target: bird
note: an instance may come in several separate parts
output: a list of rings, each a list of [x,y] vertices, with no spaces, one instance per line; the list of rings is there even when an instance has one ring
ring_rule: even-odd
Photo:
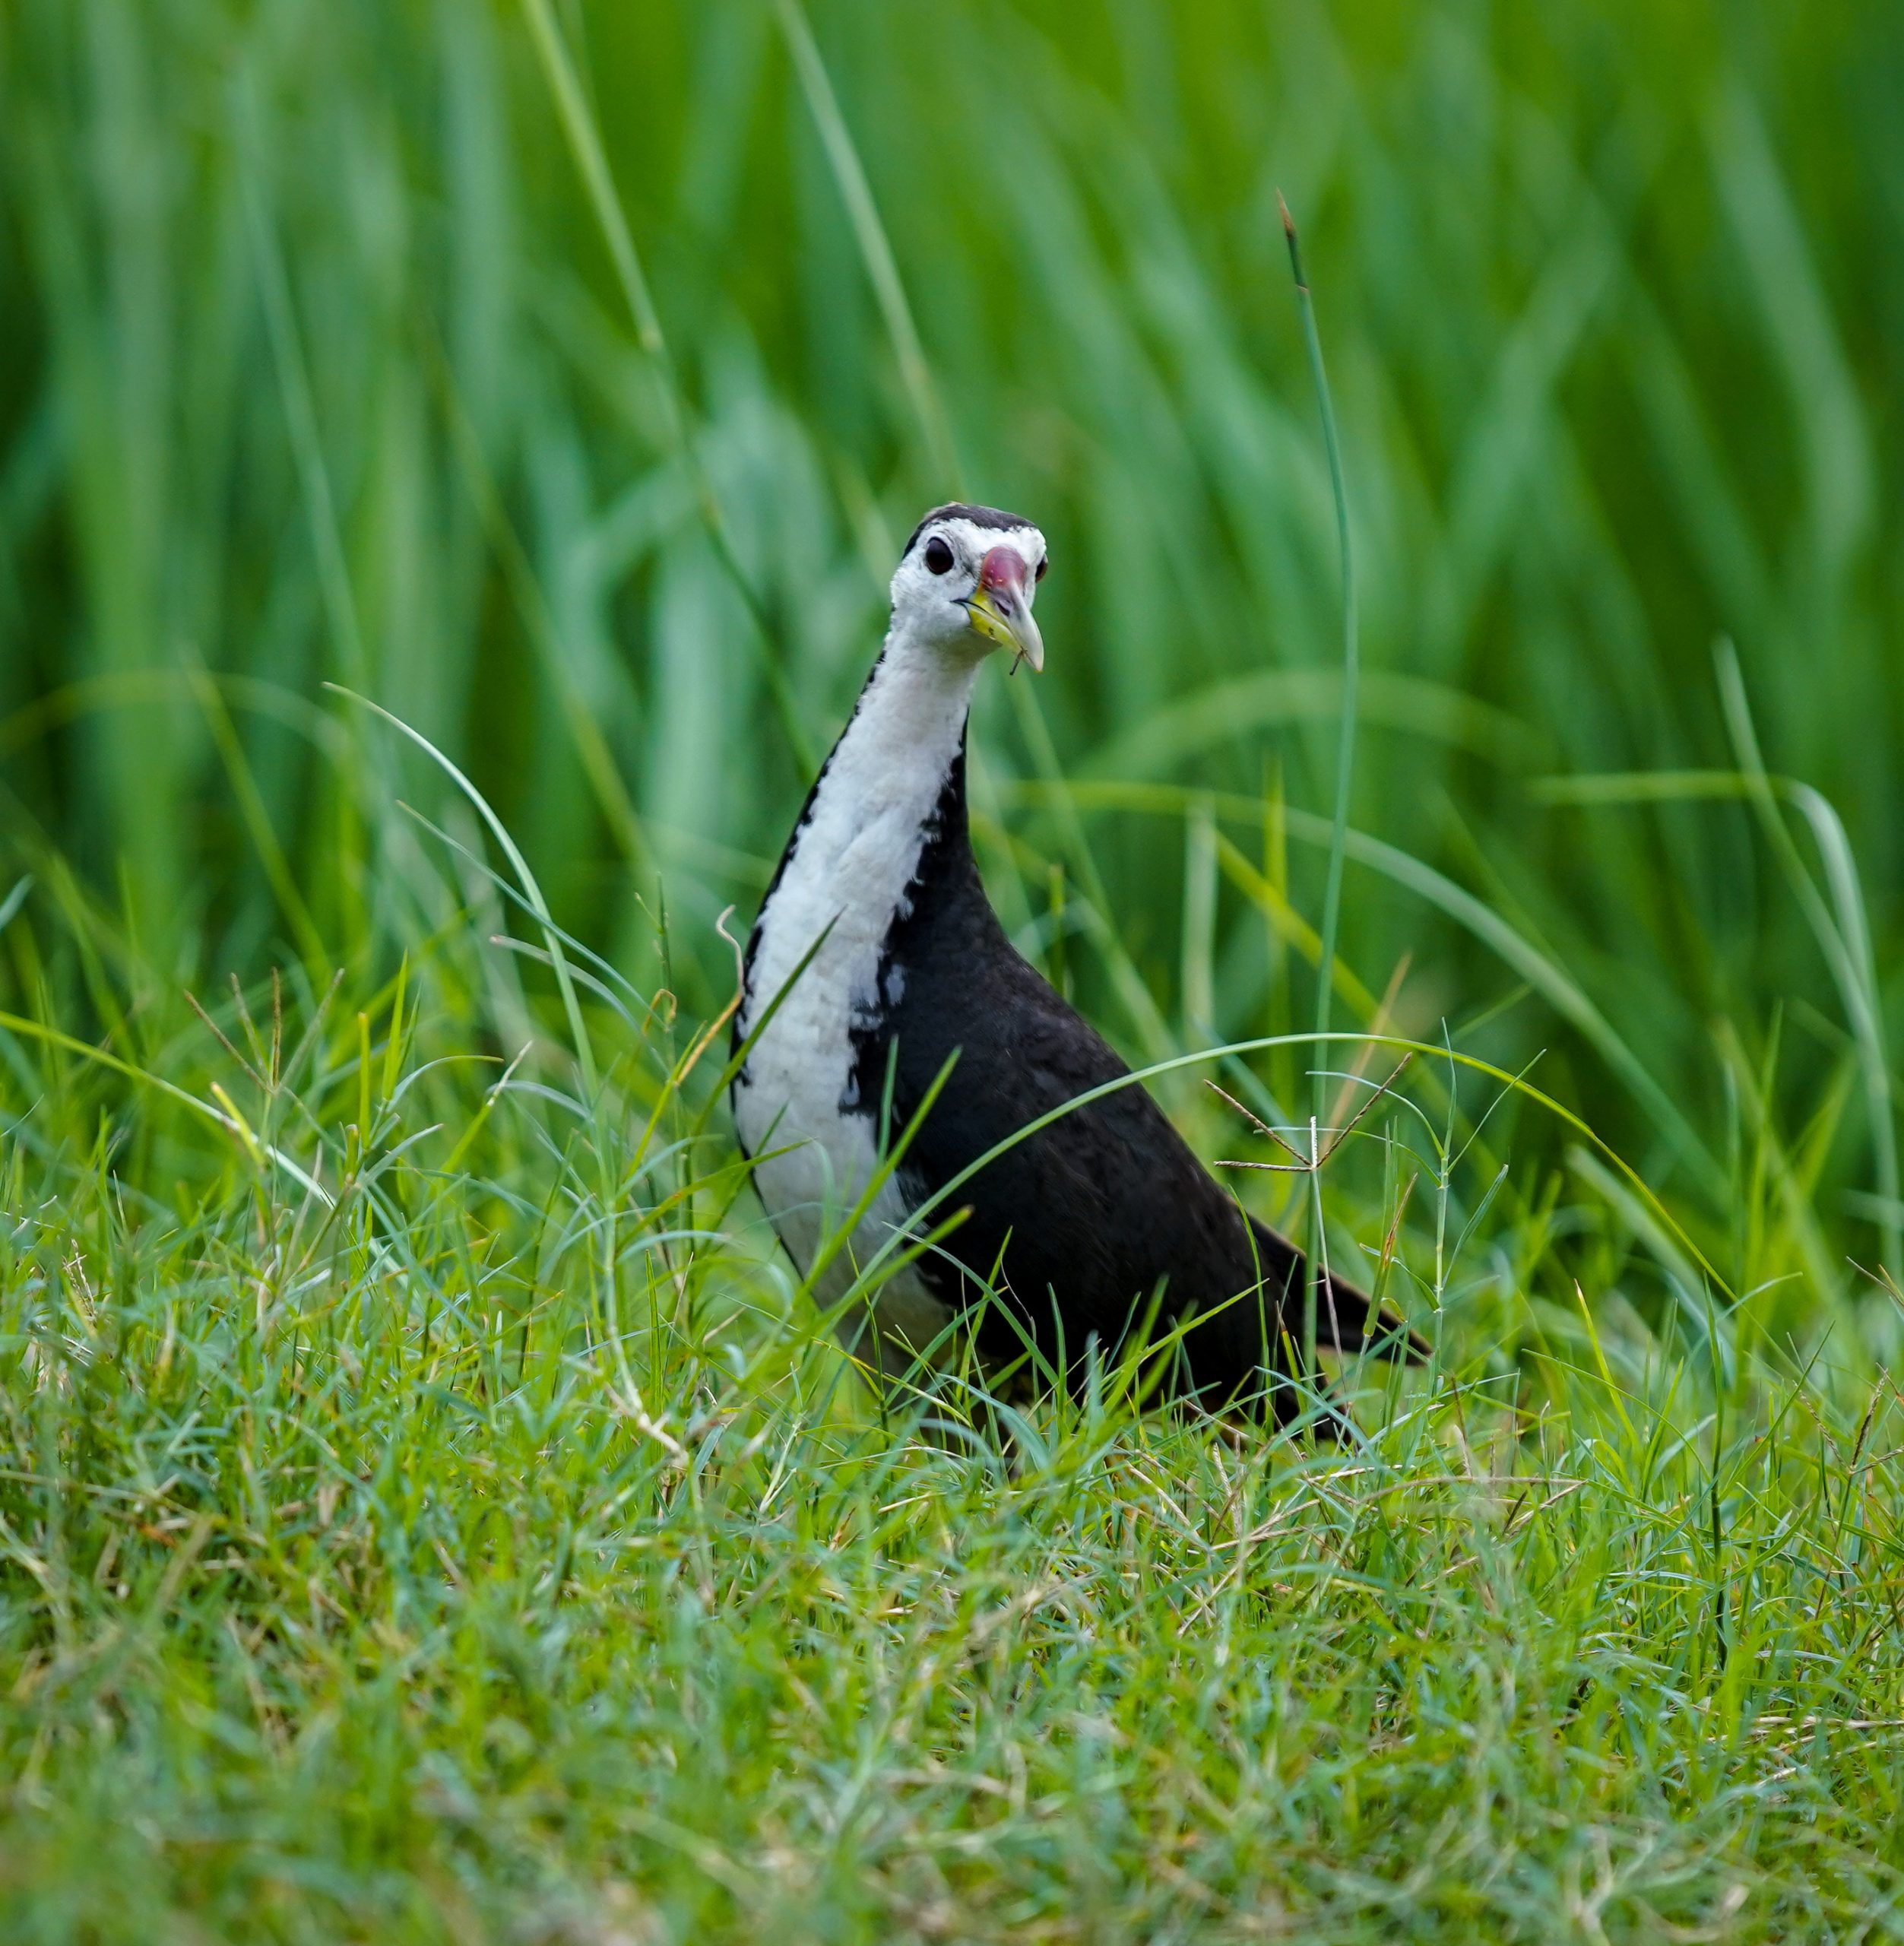
[[[746,943],[732,1030],[730,1105],[740,1146],[777,1237],[822,1306],[838,1304],[876,1260],[866,1304],[841,1304],[838,1335],[879,1382],[898,1381],[968,1334],[984,1368],[1042,1371],[1076,1387],[1090,1353],[1116,1361],[1139,1330],[1171,1342],[1163,1387],[1174,1399],[1211,1411],[1343,1423],[1334,1406],[1300,1385],[1308,1272],[1304,1252],[1220,1186],[1121,1058],[1013,946],[987,895],[971,845],[967,794],[967,719],[983,665],[1000,651],[1038,673],[1045,656],[1033,602],[1050,564],[1045,537],[1030,520],[990,506],[952,502],[927,512],[908,540],[891,582],[891,620],[877,658],[792,828]],[[1422,1345],[1345,1279],[1325,1271],[1314,1288],[1314,1342],[1420,1356]]]

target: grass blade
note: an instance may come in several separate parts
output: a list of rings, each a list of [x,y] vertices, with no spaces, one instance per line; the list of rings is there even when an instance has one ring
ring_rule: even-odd
[[[1341,586],[1342,670],[1334,809],[1326,876],[1316,992],[1316,1032],[1321,1038],[1329,1030],[1332,984],[1328,971],[1335,966],[1358,718],[1360,654],[1357,592],[1346,494],[1334,414],[1310,287],[1304,274],[1297,227],[1279,192],[1276,200],[1288,248],[1311,376],[1316,392],[1336,516]],[[1327,1083],[1319,1076],[1315,1084],[1316,1111],[1323,1112]]]

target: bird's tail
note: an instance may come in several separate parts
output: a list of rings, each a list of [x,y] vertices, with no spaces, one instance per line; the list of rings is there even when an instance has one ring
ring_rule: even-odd
[[[1428,1357],[1428,1346],[1403,1320],[1380,1309],[1368,1295],[1331,1269],[1318,1280],[1316,1297],[1315,1342],[1317,1349],[1346,1355],[1368,1354],[1420,1363]],[[1282,1328],[1299,1342],[1304,1339],[1308,1266],[1304,1253],[1275,1230],[1252,1217],[1251,1225],[1266,1292],[1280,1292]]]
[[[1185,1340],[1193,1388],[1207,1402],[1220,1398],[1237,1401],[1253,1394],[1283,1422],[1300,1412],[1302,1389],[1289,1380],[1319,1376],[1305,1371],[1308,1265],[1304,1253],[1275,1230],[1252,1219],[1252,1239],[1261,1282],[1253,1304],[1250,1292],[1192,1326]],[[1428,1346],[1401,1320],[1383,1311],[1367,1294],[1332,1270],[1319,1279],[1315,1295],[1314,1345],[1318,1352],[1375,1355],[1419,1363],[1428,1356]]]

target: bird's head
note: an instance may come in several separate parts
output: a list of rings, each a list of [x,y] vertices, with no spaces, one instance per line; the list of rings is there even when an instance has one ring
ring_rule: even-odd
[[[1018,516],[986,507],[955,502],[935,509],[922,519],[908,544],[891,584],[895,630],[941,652],[976,658],[1002,646],[1038,672],[1044,659],[1041,638],[1031,612],[1035,590],[1047,566],[1046,543],[1038,528]]]

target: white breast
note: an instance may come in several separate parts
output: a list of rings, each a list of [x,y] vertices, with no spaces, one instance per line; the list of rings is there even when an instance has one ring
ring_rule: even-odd
[[[890,641],[828,766],[759,922],[739,1027],[743,1039],[781,994],[732,1093],[740,1139],[757,1161],[753,1181],[771,1222],[803,1276],[809,1274],[822,1241],[835,1236],[876,1173],[879,1104],[858,1113],[849,1100],[854,1057],[851,1032],[882,1010],[877,987],[883,944],[915,874],[930,818],[959,746],[974,673]],[[873,1293],[876,1346],[864,1345],[863,1315],[841,1319],[841,1336],[895,1373],[939,1333],[950,1315],[914,1272],[901,1270]],[[861,1221],[815,1284],[816,1301],[828,1306],[845,1295],[861,1265],[905,1226],[911,1210],[896,1177],[888,1178]]]

